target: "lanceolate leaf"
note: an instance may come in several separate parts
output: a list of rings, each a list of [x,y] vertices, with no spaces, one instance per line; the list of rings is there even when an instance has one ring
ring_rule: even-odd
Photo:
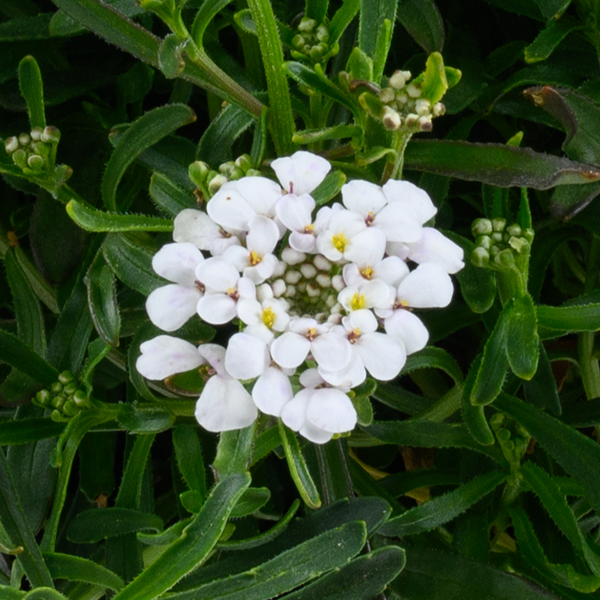
[[[368,56],[373,57],[374,69],[374,82],[379,83],[388,53],[391,40],[391,33],[395,22],[397,6],[397,0],[361,0],[358,42],[358,46]]]
[[[523,379],[531,380],[535,374],[537,369],[539,356],[539,338],[537,330],[536,312],[531,295],[527,294],[521,297],[516,297],[509,315],[506,331],[506,353],[510,367],[514,374]]]
[[[519,186],[545,190],[558,185],[577,184],[584,184],[600,179],[600,170],[595,167],[550,155],[539,153],[527,148],[522,148],[500,144],[485,144],[456,141],[428,141],[414,140],[408,145],[405,155],[405,168],[434,173],[472,181],[477,181],[501,187]]]
[[[150,195],[157,205],[172,216],[176,216],[178,213],[187,208],[196,208],[197,203],[193,193],[182,188],[165,175],[155,172],[152,176],[150,183],[149,191]]]
[[[409,510],[401,515],[388,521],[379,531],[384,535],[401,537],[420,533],[436,527],[452,520],[492,491],[506,479],[507,474],[500,471],[492,471],[473,480],[452,491],[432,499],[421,505]]]
[[[32,56],[27,56],[19,63],[19,85],[21,93],[27,104],[31,128],[38,127],[43,129],[46,125],[44,103],[43,86],[40,69],[34,57]]]
[[[59,373],[56,369],[43,359],[26,344],[10,333],[0,329],[0,360],[14,367],[39,382],[48,385],[56,381]]]
[[[250,462],[255,430],[255,423],[243,429],[224,432],[221,434],[217,450],[217,454],[213,463],[213,467],[221,478],[234,473],[242,473],[246,471]]]
[[[596,331],[600,329],[600,304],[586,304],[579,305],[556,307],[542,305],[536,308],[538,323],[540,326],[561,331]]]
[[[89,560],[82,558],[65,554],[55,553],[45,553],[43,555],[52,576],[57,579],[66,579],[70,581],[81,581],[117,591],[123,587],[123,582],[119,577],[109,570]]]
[[[442,349],[430,346],[425,348],[418,352],[409,356],[403,369],[403,373],[408,373],[414,370],[424,368],[435,368],[443,370],[453,379],[456,384],[460,385],[464,382],[464,378],[461,369],[452,356]]]
[[[48,418],[34,418],[28,419],[0,422],[0,446],[4,446],[30,443],[45,439],[59,436],[65,427],[64,423],[57,423]]]
[[[195,121],[196,117],[193,111],[188,106],[175,104],[153,109],[132,124],[123,135],[118,145],[111,156],[102,180],[102,195],[105,206],[112,211],[117,211],[116,196],[117,187],[127,168],[142,152],[181,126]]]
[[[433,0],[401,0],[398,5],[397,14],[398,20],[416,42],[429,54],[435,51],[441,52],[444,44],[445,34],[442,18],[436,5]]]

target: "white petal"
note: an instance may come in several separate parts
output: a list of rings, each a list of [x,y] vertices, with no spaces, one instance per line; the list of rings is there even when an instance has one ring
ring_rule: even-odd
[[[237,304],[232,298],[225,294],[221,293],[214,293],[203,296],[198,303],[197,310],[200,317],[206,322],[215,325],[223,324],[229,322],[237,316]]]
[[[223,379],[217,375],[208,380],[196,404],[195,416],[200,425],[210,432],[218,432],[241,429],[247,427],[252,424],[258,415],[258,411],[250,395],[239,381],[231,379]]]
[[[283,224],[291,231],[304,231],[306,227],[310,226],[312,222],[312,212],[316,204],[310,195],[297,196],[296,194],[289,194],[284,196],[277,202],[276,209],[277,215]]]
[[[237,309],[238,315],[242,322],[248,325],[258,324],[262,322],[262,305],[255,298],[249,297],[247,298],[240,298],[237,304]]]
[[[326,388],[316,390],[309,402],[306,413],[307,420],[319,428],[332,433],[339,433],[350,431],[355,427],[357,420],[357,415],[352,403],[346,394],[337,389]]]
[[[233,264],[239,272],[242,272],[249,264],[250,255],[248,249],[245,248],[239,245],[234,245],[227,248],[219,257],[220,258]]]
[[[354,180],[343,186],[341,190],[344,206],[350,210],[359,213],[364,219],[370,215],[375,215],[387,204],[387,200],[382,191],[381,187],[363,180]]]
[[[206,362],[199,353],[197,348],[188,342],[171,336],[162,335],[144,342],[140,346],[141,354],[136,363],[137,370],[146,378],[152,380],[162,380],[174,374],[189,371]]]
[[[401,202],[403,206],[415,216],[419,223],[423,224],[429,220],[437,213],[437,209],[426,192],[408,181],[390,180],[383,186],[383,191],[390,202]]]
[[[193,244],[198,248],[202,250],[209,250],[212,242],[220,237],[220,228],[206,213],[193,209],[184,209],[174,218],[174,224],[173,239],[177,242],[189,242]]]
[[[362,361],[357,352],[353,349],[353,354],[348,366],[338,371],[327,371],[319,366],[318,371],[325,381],[334,386],[352,388],[361,384],[366,378],[366,371]]]
[[[282,189],[273,181],[264,177],[256,176],[251,177],[245,177],[231,183],[232,188],[241,194],[248,204],[257,214],[271,218],[275,216],[275,205],[282,195]]]
[[[355,330],[359,330],[362,334],[376,331],[378,327],[377,320],[371,311],[367,309],[361,309],[352,312],[348,317],[344,317],[343,322],[344,325],[348,331]]]
[[[210,199],[207,205],[207,211],[211,219],[223,227],[237,231],[247,231],[249,220],[257,214],[240,193],[226,184]]]
[[[167,244],[160,249],[154,256],[152,260],[152,266],[155,272],[170,281],[185,286],[194,287],[196,278],[195,271],[196,266],[205,259],[198,248],[192,244],[187,243],[177,243]]]
[[[311,442],[318,444],[323,444],[331,440],[333,436],[333,434],[317,427],[310,422],[311,421],[306,420],[304,424],[299,431],[300,434]]]
[[[318,365],[324,369],[330,371],[336,371],[345,368],[350,362],[352,355],[351,345],[346,336],[331,332],[319,336],[314,339],[311,344],[311,352]]]
[[[269,364],[270,359],[267,346],[263,341],[256,337],[243,333],[237,333],[230,338],[226,353],[225,364],[226,369],[229,374],[236,379],[245,380],[252,379],[262,374]]]
[[[393,315],[385,319],[384,324],[386,332],[390,337],[404,345],[407,356],[422,349],[426,346],[429,336],[427,329],[420,319],[410,311],[401,309],[394,311]]]
[[[291,401],[288,402],[283,408],[281,412],[281,418],[285,425],[294,431],[299,431],[306,421],[306,411],[310,397],[314,394],[314,390],[307,390],[305,389],[298,392]]]
[[[418,240],[422,234],[422,227],[420,222],[405,206],[403,202],[392,202],[386,206],[378,213],[373,221],[372,226],[382,230],[385,234],[387,240],[393,242],[413,242]]]
[[[296,231],[292,231],[288,240],[291,247],[299,252],[306,253],[315,253],[316,249],[316,240],[315,236],[311,233],[300,233]]]
[[[196,269],[196,276],[206,287],[219,292],[226,292],[230,289],[235,289],[240,276],[238,271],[234,264],[229,261],[222,258],[210,258],[199,264]]]
[[[407,244],[410,250],[408,257],[416,263],[432,263],[440,265],[448,273],[452,274],[457,272],[464,267],[464,253],[463,249],[434,228],[424,228],[422,237],[416,242]]]
[[[261,257],[271,253],[275,247],[279,238],[279,230],[274,222],[269,218],[262,216],[254,216],[249,223],[249,232],[246,239],[246,245],[249,251],[254,251]]]
[[[406,362],[406,353],[404,347],[385,334],[376,332],[372,332],[361,336],[357,341],[355,346],[360,356],[367,371],[376,379],[382,381],[388,381],[396,377]]]
[[[178,329],[187,322],[189,318],[196,314],[198,302],[203,294],[196,288],[185,287],[175,284],[170,284],[153,290],[146,301],[146,309],[149,317],[153,324],[165,331],[174,331]]]
[[[260,262],[253,266],[248,266],[243,269],[243,276],[253,281],[257,285],[262,283],[273,275],[278,265],[278,259],[272,254],[265,254]]]
[[[441,266],[429,263],[421,264],[404,279],[403,279],[398,288],[397,299],[405,303],[410,307],[417,308],[439,308],[447,306],[451,302],[453,291],[453,286],[451,278]]]
[[[331,167],[328,161],[314,154],[304,151],[298,151],[290,157],[285,157],[274,160],[271,165],[276,174],[278,179],[283,187],[288,191],[298,195],[310,193],[324,180]]]
[[[379,229],[375,227],[371,227],[353,236],[349,241],[344,252],[344,258],[349,261],[361,266],[371,266],[381,261],[384,255],[386,244],[385,234]]]
[[[292,399],[293,395],[292,387],[289,378],[279,369],[275,367],[269,367],[258,379],[253,388],[252,397],[256,405],[262,413],[280,417],[282,410],[286,403]]]
[[[301,365],[306,358],[310,349],[311,345],[308,339],[302,335],[288,331],[275,339],[271,346],[271,355],[277,364],[285,368],[295,368]]]
[[[321,385],[326,382],[325,381],[318,372],[317,368],[310,368],[303,372],[302,372],[299,378],[300,384],[305,388],[315,388]]]
[[[396,256],[388,256],[375,266],[375,277],[384,281],[393,287],[397,287],[402,279],[409,274],[409,268],[403,260]]]

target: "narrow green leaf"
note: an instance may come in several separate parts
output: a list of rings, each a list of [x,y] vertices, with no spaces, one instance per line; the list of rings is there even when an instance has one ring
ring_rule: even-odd
[[[83,438],[79,448],[79,475],[80,489],[85,495],[89,502],[96,502],[101,494],[109,498],[116,488],[114,472],[115,464],[115,456],[116,434],[109,432],[88,432]]]
[[[268,134],[268,109],[264,107],[259,117],[256,121],[252,145],[250,153],[252,158],[253,164],[258,168],[261,164],[263,160],[265,152]]]
[[[0,585],[0,595],[6,600],[23,600],[26,594],[26,592],[18,590],[15,588],[3,585]]]
[[[329,3],[329,0],[306,0],[305,9],[305,13],[306,17],[310,18],[315,20],[318,24],[323,23],[326,17]]]
[[[480,366],[476,376],[470,396],[471,402],[475,405],[484,405],[492,403],[500,392],[505,381],[507,370],[509,364],[506,351],[506,340],[508,324],[514,307],[512,299],[503,309],[485,345]]]
[[[541,61],[546,60],[560,44],[567,35],[572,32],[584,28],[580,21],[566,17],[558,20],[552,20],[538,35],[532,43],[525,48],[524,54],[525,62],[530,64]]]
[[[577,428],[588,427],[592,427],[600,423],[600,398],[596,398],[588,401],[583,399],[577,402],[566,405],[563,410],[561,420],[567,424]]]
[[[250,462],[255,431],[256,429],[256,422],[248,427],[239,430],[227,431],[221,433],[213,466],[220,478],[236,473],[244,473],[247,469]]]
[[[281,445],[281,441],[278,426],[273,426],[268,429],[257,436],[254,443],[251,462],[250,466],[252,466],[268,455],[276,448]]]
[[[154,272],[151,265],[152,258],[156,252],[156,247],[150,238],[140,234],[128,233],[115,233],[106,235],[102,248],[105,259],[116,275],[121,281],[133,289],[147,297],[155,289],[165,285],[165,281]]]
[[[176,460],[179,470],[190,490],[198,491],[204,499],[206,495],[206,476],[202,451],[196,428],[189,425],[182,425],[175,426],[172,430],[172,437]]]
[[[32,418],[30,419],[16,420],[0,422],[0,446],[4,446],[25,444],[59,436],[65,427],[64,423],[57,423],[48,418]]]
[[[513,397],[503,393],[496,401],[496,407],[520,423],[538,443],[547,452],[581,485],[585,492],[586,497],[595,510],[600,510],[600,481],[596,476],[596,465],[600,463],[600,448],[592,439],[536,408]]]
[[[62,594],[51,588],[45,587],[40,587],[27,593],[23,600],[68,600],[67,597]]]
[[[137,405],[135,404],[125,403],[121,405],[117,414],[117,419],[124,429],[134,434],[154,434],[169,430],[173,425],[175,421],[175,417],[173,413],[166,408],[161,407]]]
[[[514,298],[512,308],[509,314],[506,329],[506,352],[509,365],[514,374],[523,379],[531,380],[536,372],[538,364],[540,342],[537,330],[536,312],[531,295],[527,294],[523,296]]]
[[[0,514],[2,514],[2,525],[8,536],[13,547],[20,547],[24,550],[17,556],[17,560],[33,587],[46,586],[53,587],[53,581],[26,518],[15,490],[13,478],[3,450],[0,448]]]
[[[10,333],[0,329],[0,360],[26,374],[36,381],[46,385],[50,385],[57,380],[59,372],[50,364],[43,359],[26,344]]]
[[[347,138],[356,138],[362,141],[363,131],[361,127],[354,125],[339,124],[331,127],[325,128],[306,130],[300,131],[294,134],[293,141],[298,144],[303,145],[330,140],[335,140]]]
[[[373,79],[375,83],[379,83],[383,72],[391,41],[391,35],[395,21],[398,2],[394,0],[361,0],[360,7],[358,46],[366,55],[373,58]]]
[[[339,8],[333,16],[329,25],[330,45],[332,45],[339,41],[342,35],[348,26],[352,21],[360,9],[360,0],[343,0],[342,6]]]
[[[87,559],[65,554],[47,552],[43,555],[53,578],[58,579],[65,579],[71,581],[82,581],[93,585],[97,585],[117,591],[123,587],[123,582],[116,574],[102,566],[95,563]]]
[[[600,328],[600,304],[586,304],[582,305],[566,306],[556,307],[543,305],[536,307],[538,324],[540,327],[544,327],[561,331],[598,331]]]
[[[495,443],[495,438],[486,419],[485,412],[485,407],[482,405],[473,405],[470,400],[472,389],[481,364],[481,354],[474,361],[469,371],[464,387],[461,402],[461,412],[463,420],[469,432],[478,443],[485,445],[491,445]]]
[[[106,208],[111,211],[118,211],[116,200],[117,187],[127,168],[140,154],[157,142],[183,125],[193,122],[196,118],[195,114],[189,107],[179,104],[175,104],[156,108],[150,111],[134,122],[124,133],[119,144],[115,149],[107,165],[102,182],[102,196]]]
[[[304,502],[311,508],[315,509],[321,507],[321,500],[318,491],[306,464],[294,432],[288,429],[280,419],[279,424],[279,432],[291,476]]]
[[[561,16],[571,3],[571,0],[534,0],[543,16],[547,20],[560,18]]]
[[[399,516],[391,519],[379,530],[383,535],[400,537],[417,534],[437,527],[452,520],[491,492],[506,479],[507,474],[500,471],[493,471],[480,476],[452,491],[432,499],[416,507],[411,509]]]
[[[99,541],[137,531],[146,530],[161,531],[163,527],[163,521],[156,515],[129,508],[108,507],[110,508],[86,510],[81,512],[70,522],[67,533],[68,539],[76,543],[95,543]]]
[[[313,579],[322,573],[341,567],[349,562],[362,548],[366,540],[366,528],[364,523],[355,521],[324,533],[282,553],[274,558],[248,571],[223,579],[212,582],[191,590],[171,595],[172,600],[262,600],[275,597]]]
[[[43,13],[35,16],[13,18],[0,24],[0,42],[10,42],[47,39],[51,37],[49,30],[49,24],[51,21],[52,13]]]
[[[115,275],[106,263],[100,251],[90,266],[84,279],[86,286],[89,309],[97,332],[104,341],[112,346],[118,346],[121,322],[121,318],[117,301]]]
[[[264,487],[258,488],[249,487],[243,494],[234,508],[231,513],[231,518],[237,518],[247,516],[258,510],[269,501],[271,494],[270,490]]]
[[[477,181],[501,187],[519,186],[540,189],[548,189],[557,185],[582,184],[589,183],[600,179],[600,169],[563,158],[536,152],[528,148],[521,148],[499,144],[486,144],[457,141],[433,141],[413,140],[407,147],[405,154],[405,168],[429,172],[471,181]]]
[[[182,210],[197,207],[197,202],[192,192],[182,188],[165,175],[155,172],[151,178],[149,189],[149,194],[157,205],[169,214],[176,217]]]
[[[222,163],[235,159],[233,155],[233,144],[255,121],[254,117],[239,106],[228,104],[217,115],[206,129],[199,142],[197,150],[197,159],[206,162],[216,169]]]
[[[238,500],[250,483],[250,477],[246,474],[234,474],[222,480],[215,487],[201,510],[184,530],[180,538],[167,548],[159,559],[142,572],[139,576],[115,596],[115,600],[150,600],[170,589],[178,581],[201,564],[206,558],[218,540],[227,522],[228,516]]]
[[[458,385],[464,384],[464,377],[461,369],[455,359],[443,349],[429,346],[409,356],[403,369],[403,373],[409,373],[414,370],[426,368],[433,368],[440,369],[447,373],[454,381]]]
[[[428,55],[435,51],[441,52],[444,44],[445,34],[443,22],[442,18],[436,5],[433,0],[401,0],[398,5],[397,14],[397,19],[417,43]]]
[[[447,485],[458,486],[460,483],[459,475],[455,473],[444,472],[434,468],[420,468],[409,471],[405,471],[386,476],[378,482],[380,486],[394,496],[399,497],[421,487],[429,487],[441,485]]]
[[[313,600],[317,599],[328,600],[363,600],[367,598],[375,598],[403,569],[406,561],[405,550],[395,546],[387,546],[353,560],[347,564],[326,574],[314,582],[286,596],[286,600]]]
[[[203,45],[203,37],[206,30],[210,25],[211,22],[223,8],[230,4],[232,0],[208,0],[201,3],[200,7],[197,12],[191,30],[193,38],[200,47]]]
[[[22,95],[27,105],[31,128],[38,127],[44,129],[46,125],[44,102],[43,86],[40,69],[37,62],[33,56],[26,56],[19,64],[19,87]]]
[[[552,411],[555,415],[561,415],[562,409],[556,379],[552,371],[552,367],[543,344],[539,344],[539,358],[537,370],[533,378],[529,381],[524,382],[523,387],[524,394],[527,401],[541,408],[547,408]]]
[[[347,179],[346,175],[341,171],[336,170],[326,176],[326,177],[311,194],[316,203],[317,206],[323,205],[337,196]]]

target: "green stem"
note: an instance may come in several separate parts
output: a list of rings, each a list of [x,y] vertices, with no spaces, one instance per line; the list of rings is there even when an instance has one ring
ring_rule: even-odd
[[[283,67],[284,59],[276,22],[270,0],[248,0],[248,5],[256,26],[258,39],[265,69],[269,99],[269,109],[270,127],[276,151],[279,156],[289,155],[295,149],[292,140],[295,129],[290,96],[287,80]]]
[[[392,148],[398,153],[395,162],[387,163],[384,170],[381,183],[384,184],[391,179],[401,179],[403,170],[404,158],[405,149],[411,137],[411,134],[405,134],[395,133],[393,136],[393,141]]]

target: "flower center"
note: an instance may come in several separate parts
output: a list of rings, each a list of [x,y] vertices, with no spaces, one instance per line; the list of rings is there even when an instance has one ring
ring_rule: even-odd
[[[317,333],[315,328],[307,328],[307,330],[305,336],[309,341],[313,341],[317,336]]]
[[[373,213],[374,212],[369,212],[365,219],[365,222],[367,226],[370,226],[373,222],[375,217]]]
[[[254,266],[258,264],[262,261],[262,257],[255,252],[256,251],[251,251],[249,257],[249,261],[251,266]]]
[[[353,296],[350,302],[350,306],[354,311],[362,309],[366,307],[366,301],[364,296],[357,291]]]
[[[265,325],[270,329],[272,329],[274,324],[276,320],[276,315],[272,308],[268,307],[263,310],[262,315],[262,319]]]
[[[332,242],[334,246],[338,251],[343,252],[344,252],[346,245],[348,241],[346,237],[345,237],[343,233],[339,233],[332,236]]]
[[[399,300],[394,303],[393,310],[402,309],[406,309],[410,310],[408,303],[404,300]]]
[[[363,269],[359,270],[360,274],[366,279],[371,280],[375,273],[374,271],[375,270],[368,266]]]
[[[350,343],[353,344],[358,340],[361,335],[361,330],[357,328],[349,332],[347,337]]]
[[[204,284],[197,280],[196,279],[195,284],[196,288],[201,292],[205,292],[205,288]]]
[[[312,234],[314,231],[314,224],[310,224],[304,228],[304,233],[308,234]]]
[[[228,296],[235,301],[239,300],[239,296],[238,291],[234,288],[228,288],[226,292],[227,296]]]

